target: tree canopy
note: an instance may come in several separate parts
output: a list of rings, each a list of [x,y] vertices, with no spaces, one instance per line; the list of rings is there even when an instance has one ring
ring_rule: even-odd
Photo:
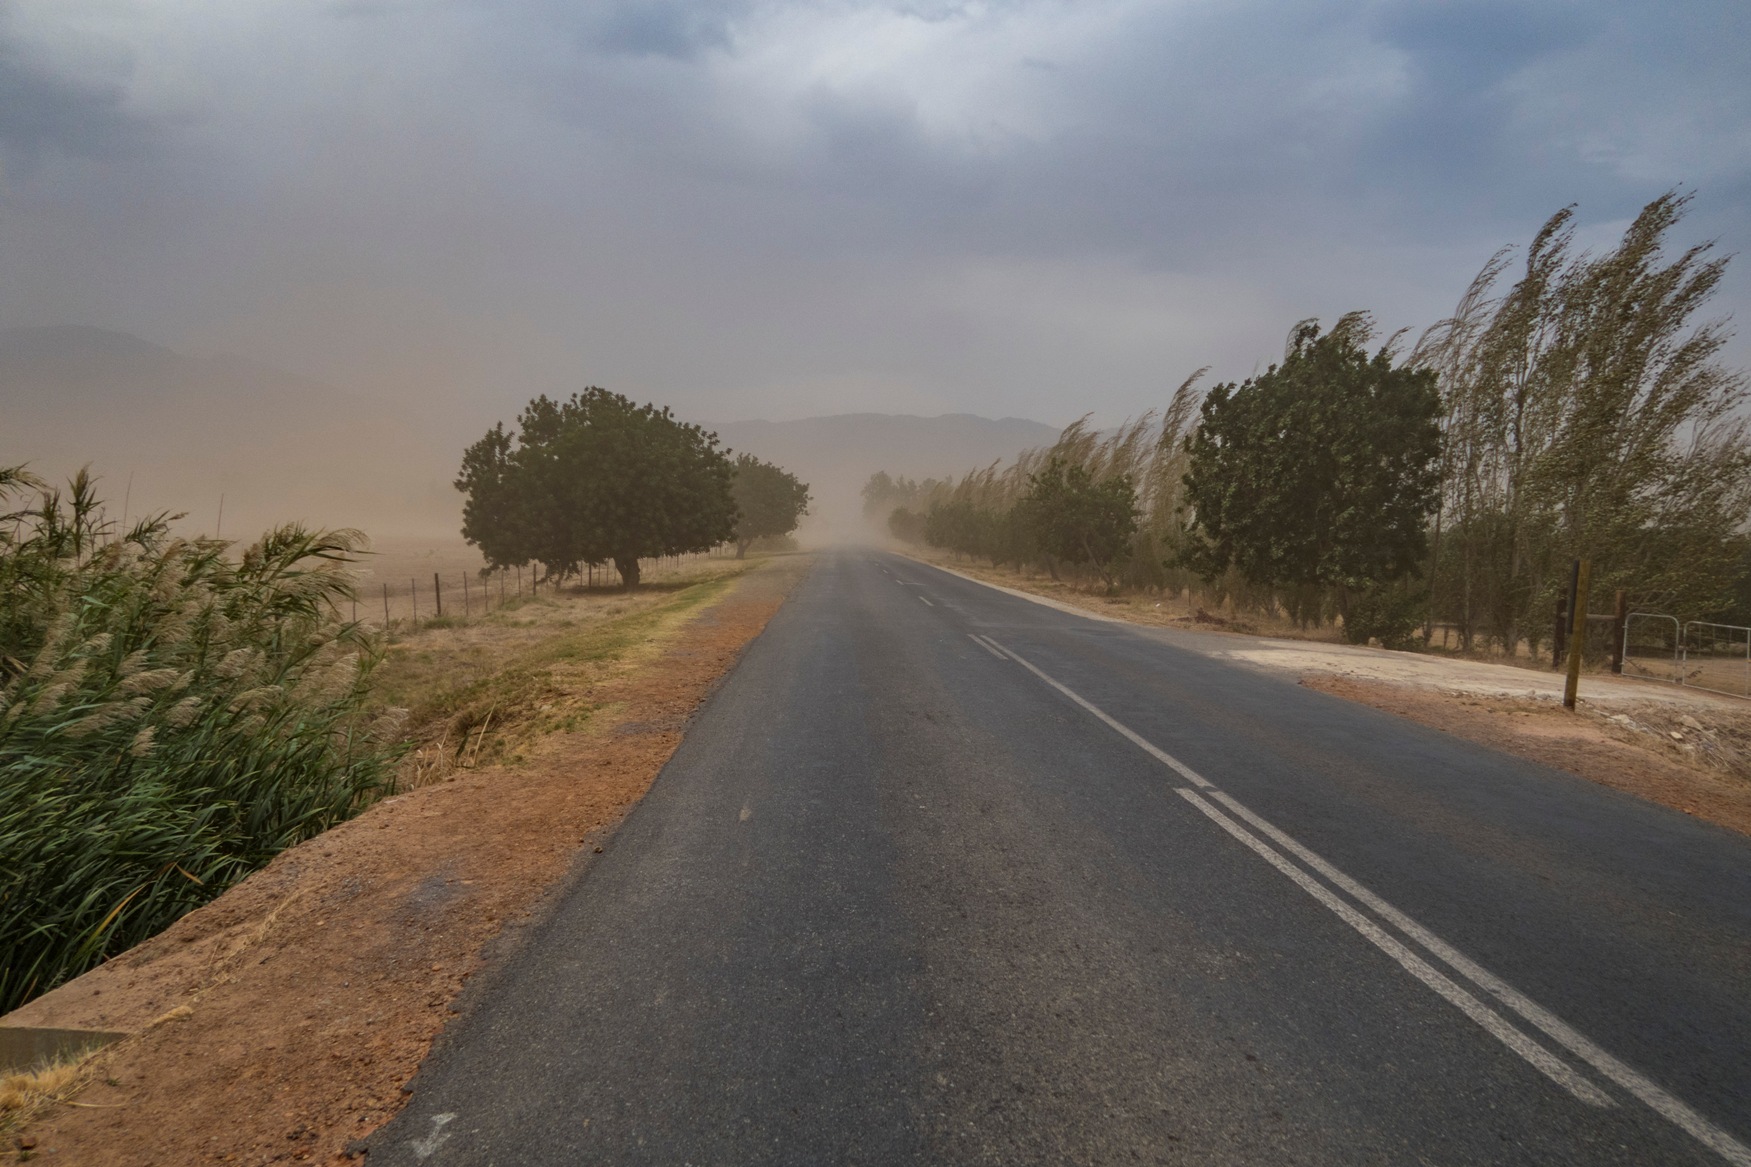
[[[1427,550],[1425,526],[1435,504],[1439,482],[1440,404],[1433,373],[1395,365],[1390,343],[1370,357],[1364,347],[1372,335],[1368,317],[1353,312],[1322,336],[1315,321],[1303,321],[1292,330],[1284,361],[1240,385],[1217,385],[1202,404],[1200,424],[1188,440],[1187,497],[1195,522],[1186,560],[1209,579],[1233,567],[1250,583],[1286,586],[1302,620],[1315,615],[1330,588],[1342,610],[1351,591],[1365,591],[1414,574]]]
[[[1552,215],[1525,251],[1521,276],[1504,294],[1495,295],[1511,258],[1506,248],[1485,265],[1451,317],[1425,332],[1415,357],[1438,372],[1445,406],[1444,490],[1436,530],[1434,606],[1437,617],[1455,622],[1467,647],[1477,636],[1509,647],[1526,638],[1535,649],[1554,599],[1566,586],[1571,558],[1590,557],[1596,590],[1625,588],[1631,605],[1696,618],[1730,610],[1748,563],[1744,521],[1751,504],[1751,448],[1743,409],[1750,387],[1744,373],[1719,362],[1730,333],[1724,320],[1696,319],[1725,276],[1727,261],[1706,242],[1669,252],[1666,237],[1681,220],[1689,198],[1671,191],[1646,205],[1613,248],[1598,255],[1572,253],[1573,208]]]
[[[1020,526],[1042,551],[1056,560],[1093,569],[1110,588],[1114,582],[1112,567],[1126,555],[1136,529],[1138,512],[1135,489],[1128,475],[1096,481],[1085,467],[1053,456],[1044,468],[1030,478],[1028,493],[1015,505]]]
[[[784,536],[795,530],[802,516],[807,513],[810,500],[809,486],[785,470],[745,453],[735,458],[732,493],[738,512],[734,533],[739,558],[745,555],[747,548],[757,539]]]
[[[465,494],[463,534],[495,568],[539,562],[549,575],[564,578],[587,564],[613,563],[628,587],[639,583],[639,559],[706,550],[733,537],[736,513],[730,456],[702,426],[678,422],[667,408],[636,404],[626,397],[593,386],[561,402],[538,396],[521,412],[515,437],[499,423],[465,451],[456,487]]]

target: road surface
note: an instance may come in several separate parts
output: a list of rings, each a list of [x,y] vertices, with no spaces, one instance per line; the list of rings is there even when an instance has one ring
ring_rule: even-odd
[[[701,714],[645,800],[426,1060],[404,1114],[370,1140],[369,1165],[1080,1163],[1295,1164],[1751,1164],[1751,848],[1746,839],[1665,809],[1184,648],[1184,634],[1119,626],[1060,612],[891,554],[825,553]]]

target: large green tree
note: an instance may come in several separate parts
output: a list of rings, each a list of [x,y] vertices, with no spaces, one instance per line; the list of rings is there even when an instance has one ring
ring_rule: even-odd
[[[744,557],[748,547],[757,539],[784,536],[795,530],[802,516],[807,513],[810,500],[809,486],[777,466],[745,453],[735,458],[732,493],[738,512],[734,534],[739,558]]]
[[[456,487],[465,494],[463,534],[495,567],[539,562],[552,577],[575,574],[583,564],[613,563],[628,587],[639,583],[639,559],[708,549],[732,537],[737,509],[731,491],[733,472],[728,452],[718,448],[716,435],[675,419],[670,412],[594,387],[561,402],[538,396],[522,412],[514,438],[500,423],[465,451]]]
[[[1134,486],[1128,476],[1122,475],[1097,481],[1084,466],[1053,456],[1044,468],[1030,477],[1028,493],[1015,505],[1020,527],[1051,560],[1091,567],[1110,588],[1115,584],[1114,568],[1128,552],[1137,524],[1138,510]]]
[[[1426,551],[1425,525],[1437,499],[1440,402],[1433,373],[1396,365],[1390,343],[1370,357],[1365,348],[1373,333],[1368,316],[1353,312],[1322,336],[1315,321],[1303,321],[1292,330],[1284,361],[1240,385],[1218,385],[1202,404],[1200,424],[1187,440],[1190,457],[1186,498],[1195,518],[1185,560],[1208,579],[1234,568],[1250,583],[1282,588],[1299,619],[1315,616],[1329,595],[1343,613],[1350,597],[1415,573]]]

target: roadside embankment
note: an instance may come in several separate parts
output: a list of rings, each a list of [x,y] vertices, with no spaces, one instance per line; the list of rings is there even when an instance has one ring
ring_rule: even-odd
[[[279,856],[271,865],[158,936],[0,1020],[2,1025],[119,1031],[130,1034],[80,1065],[78,1094],[7,1137],[11,1153],[21,1138],[42,1161],[120,1167],[209,1163],[347,1162],[349,1145],[387,1120],[467,981],[491,961],[569,875],[581,871],[672,754],[690,717],[807,569],[807,557],[791,555],[745,566],[723,561],[700,577],[631,593],[559,595],[493,614],[498,621],[425,628],[397,639],[382,679],[392,701],[410,708],[409,726],[422,746],[403,765],[414,788]]]

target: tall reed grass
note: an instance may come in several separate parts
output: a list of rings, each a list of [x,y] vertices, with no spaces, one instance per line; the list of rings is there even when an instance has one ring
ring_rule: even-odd
[[[363,541],[358,532],[279,527],[234,557],[223,541],[174,537],[164,515],[119,530],[105,521],[89,477],[81,471],[64,495],[20,470],[0,468],[0,508],[36,501],[0,516],[0,1012],[11,1009],[155,933],[290,847],[356,812],[390,784],[392,753],[361,712],[370,670],[381,654],[376,635],[337,616],[353,585],[348,565]]]

